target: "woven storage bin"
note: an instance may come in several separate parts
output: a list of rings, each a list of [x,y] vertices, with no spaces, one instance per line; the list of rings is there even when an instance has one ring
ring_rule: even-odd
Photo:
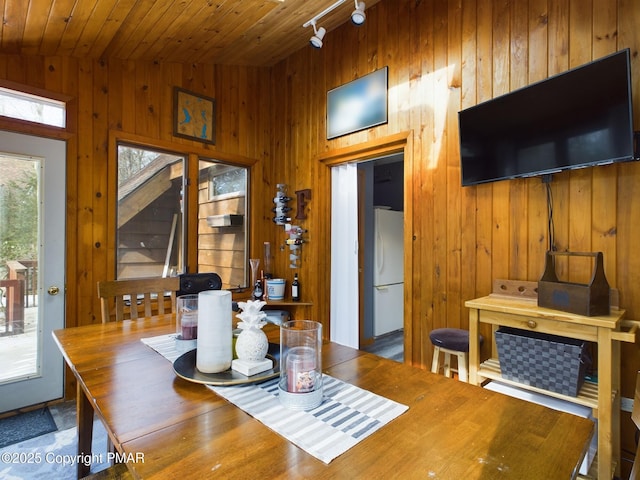
[[[498,352],[502,377],[509,380],[566,395],[573,396],[577,395],[584,381],[587,366],[591,363],[586,348],[586,342],[582,340],[535,332],[505,327],[501,327],[496,331],[495,336]]]

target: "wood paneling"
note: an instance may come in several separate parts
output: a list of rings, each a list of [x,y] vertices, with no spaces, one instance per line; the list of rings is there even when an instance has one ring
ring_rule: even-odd
[[[137,62],[169,62],[267,66],[272,65],[307,44],[314,29],[301,25],[333,4],[335,0],[251,0],[227,0],[214,2],[198,0],[169,1],[165,0],[84,0],[80,2],[72,0],[3,0],[0,27],[0,49],[5,53],[24,55],[38,55],[101,59],[121,59]],[[330,31],[347,20],[354,7],[353,1],[344,0],[337,8],[323,17],[319,25]],[[371,6],[381,0],[367,0],[367,6]]]
[[[197,185],[197,157],[210,158],[251,167],[257,184],[253,190],[259,199],[264,192],[262,185],[262,164],[256,161],[269,151],[269,135],[265,116],[259,109],[268,110],[270,102],[267,94],[270,74],[267,69],[248,67],[216,67],[209,65],[158,64],[145,62],[76,60],[70,57],[23,56],[0,54],[0,79],[19,83],[34,93],[43,94],[42,88],[55,97],[68,100],[68,135],[63,136],[67,141],[67,283],[66,326],[73,326],[100,322],[100,312],[96,289],[97,281],[115,278],[115,233],[116,171],[114,145],[116,136],[134,143],[182,153],[195,153],[190,158],[196,176],[192,184]],[[245,122],[232,133],[223,130],[218,132],[216,146],[206,145],[172,137],[172,92],[175,85],[219,98],[232,87],[239,92],[235,99],[241,106],[226,100],[224,110],[218,110],[218,124],[227,124],[241,112],[257,122]],[[25,128],[24,123],[2,120],[2,128],[40,135],[52,135],[45,129]],[[253,245],[262,245],[261,223],[253,216]],[[223,83],[232,76],[225,73],[226,68],[236,72],[242,69],[243,75],[233,77],[233,86]],[[195,242],[190,263],[194,269],[197,264]],[[197,210],[189,222],[195,230],[197,224]]]
[[[629,19],[639,15],[640,5],[603,0],[584,3],[573,0],[514,2],[495,0],[381,2],[368,10],[367,24],[357,29],[348,24],[327,35],[321,56],[302,50],[273,68],[273,77],[282,88],[274,88],[272,131],[275,160],[265,163],[269,178],[283,177],[296,188],[308,188],[328,196],[328,172],[313,165],[321,158],[328,169],[335,162],[356,160],[360,146],[375,138],[380,139],[411,129],[414,142],[407,172],[407,207],[414,211],[407,218],[407,236],[412,236],[414,268],[420,273],[413,281],[412,307],[415,313],[409,320],[417,332],[426,323],[421,340],[427,352],[413,355],[414,363],[430,358],[427,330],[439,326],[465,326],[467,313],[461,305],[465,299],[489,293],[494,277],[537,281],[542,271],[547,241],[546,187],[537,178],[461,188],[460,183],[457,111],[625,47],[632,48],[634,71],[640,68],[636,53],[640,45]],[[619,191],[623,176],[636,175],[636,163],[557,174],[551,184],[555,210],[556,243],[560,248],[586,252],[596,248],[605,252],[609,280],[614,287],[624,283],[630,292],[635,288],[616,266],[620,241],[616,241],[617,216],[629,216],[630,202],[620,201]],[[389,68],[389,124],[328,141],[325,137],[325,91],[388,64]],[[328,222],[328,208],[309,218],[310,236]],[[560,272],[572,279],[581,278],[591,265],[563,265]],[[316,246],[320,259],[330,256],[329,244],[323,241]],[[327,161],[327,152],[351,151],[348,157]],[[624,305],[632,318],[639,307],[630,296]],[[329,310],[318,304],[318,316],[325,317]],[[640,259],[626,259],[639,267]],[[362,158],[370,156],[363,148]]]
[[[279,87],[273,89],[274,107],[272,116],[273,160],[265,163],[268,178],[283,178],[296,189],[312,188],[315,200],[329,198],[331,164],[369,157],[366,144],[409,130],[413,145],[405,157],[406,245],[410,245],[412,275],[406,277],[407,298],[405,322],[409,361],[428,367],[433,350],[427,335],[431,329],[442,326],[465,327],[469,324],[463,301],[490,293],[493,279],[502,278],[537,281],[544,268],[544,253],[548,246],[546,185],[536,178],[467,187],[460,187],[457,111],[629,46],[632,52],[634,103],[635,116],[640,116],[640,33],[640,4],[627,0],[530,0],[526,3],[497,0],[407,1],[384,1],[367,10],[367,23],[358,29],[349,24],[327,34],[321,53],[302,50],[274,67],[272,76]],[[631,319],[640,316],[640,256],[632,246],[639,237],[640,213],[633,200],[640,189],[640,164],[630,163],[555,174],[550,188],[554,199],[555,243],[561,250],[604,251],[606,274],[611,286],[620,289],[621,303]],[[325,91],[384,66],[389,66],[389,120],[388,124],[328,141],[325,134]],[[325,199],[321,209],[315,208],[307,221],[311,241],[300,277],[312,284],[315,319],[328,322],[329,308],[325,269],[332,251],[327,240],[330,207]],[[623,395],[631,397],[640,360],[637,346],[625,346],[623,358]],[[578,262],[563,262],[557,273],[573,281],[582,280],[592,267]]]
[[[69,125],[73,135],[68,141],[68,325],[100,321],[95,282],[112,276],[114,247],[112,217],[114,166],[109,149],[111,131],[158,141],[170,150],[191,152],[241,164],[251,158],[257,161],[251,170],[250,235],[251,256],[262,257],[262,242],[272,242],[274,272],[291,280],[285,231],[271,221],[276,183],[287,183],[290,192],[308,187],[313,192],[302,226],[308,230],[299,272],[305,300],[314,303],[303,314],[329,325],[330,207],[330,167],[337,162],[368,158],[376,152],[372,145],[392,145],[405,152],[406,247],[411,263],[407,279],[406,330],[410,362],[428,367],[432,352],[427,333],[436,326],[468,326],[464,300],[488,294],[496,277],[537,281],[543,269],[544,253],[548,245],[546,187],[536,178],[461,188],[456,111],[628,46],[632,52],[634,112],[640,116],[640,3],[635,0],[531,0],[527,2],[499,0],[382,0],[367,9],[367,22],[359,28],[348,23],[328,33],[321,51],[305,47],[269,69],[262,68],[132,60],[89,60],[66,56],[0,55],[0,78],[71,96]],[[630,318],[640,317],[640,257],[634,247],[640,235],[640,208],[634,200],[640,193],[640,163],[628,163],[554,175],[551,186],[554,202],[555,240],[559,249],[603,251],[608,282],[620,291],[620,302]],[[386,125],[326,141],[326,91],[385,66],[389,67],[389,121]],[[172,137],[172,89],[175,85],[217,98],[217,144],[209,147]],[[632,397],[640,360],[636,346],[625,346],[623,354],[623,395]],[[582,276],[588,267],[560,262],[558,274],[573,279]],[[197,211],[189,212],[193,226],[197,220]]]

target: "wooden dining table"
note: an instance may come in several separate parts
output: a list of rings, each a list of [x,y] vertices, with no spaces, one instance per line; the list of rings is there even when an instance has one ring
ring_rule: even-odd
[[[355,349],[329,342],[322,345],[323,372],[343,381],[408,406],[408,410],[327,464],[310,455],[204,385],[177,377],[170,362],[140,339],[176,332],[174,315],[163,316],[62,329],[54,332],[55,339],[77,381],[78,454],[91,455],[91,428],[95,414],[103,424],[120,458],[124,460],[134,477],[147,479],[256,478],[303,478],[326,479],[340,478],[531,479],[569,479],[575,477],[594,431],[594,424],[590,420],[507,396]],[[78,476],[86,475],[89,466],[79,463]]]

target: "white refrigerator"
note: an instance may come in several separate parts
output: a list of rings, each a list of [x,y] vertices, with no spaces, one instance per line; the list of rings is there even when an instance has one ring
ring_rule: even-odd
[[[403,212],[380,208],[375,208],[374,247],[373,298],[373,332],[376,337],[403,328],[404,294],[403,284],[404,280],[403,261],[404,263],[403,236],[404,229]]]

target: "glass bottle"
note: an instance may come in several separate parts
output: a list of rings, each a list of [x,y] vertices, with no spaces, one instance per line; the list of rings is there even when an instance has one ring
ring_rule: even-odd
[[[256,300],[261,300],[263,297],[264,290],[263,289],[262,282],[259,278],[255,283],[253,293],[253,298]]]
[[[292,301],[300,301],[300,284],[298,278],[298,273],[294,274],[294,279],[291,286],[291,295]]]

